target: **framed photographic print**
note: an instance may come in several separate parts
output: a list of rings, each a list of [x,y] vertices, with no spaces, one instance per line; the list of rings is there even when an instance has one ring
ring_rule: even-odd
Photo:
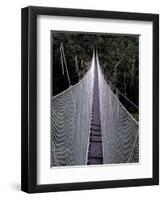
[[[105,11],[40,7],[31,6],[22,9],[22,116],[22,159],[21,163],[22,190],[29,193],[89,189],[137,186],[154,185],[159,185],[159,16],[155,14],[133,13]]]

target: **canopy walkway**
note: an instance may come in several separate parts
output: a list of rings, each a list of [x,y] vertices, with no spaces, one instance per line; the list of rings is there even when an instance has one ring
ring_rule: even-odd
[[[97,63],[95,59],[94,81],[93,96],[92,117],[91,122],[91,125],[90,136],[88,154],[88,165],[97,164],[102,164],[103,162],[102,142],[101,127],[100,113],[99,96],[99,89],[98,76]]]
[[[97,53],[93,53],[92,62],[90,68],[83,78],[76,84],[68,88],[68,89],[57,95],[52,97],[52,117],[51,126],[52,130],[51,137],[51,166],[61,166],[84,165],[100,164],[121,163],[139,162],[139,137],[138,130],[139,126],[137,121],[132,116],[121,103],[116,95],[112,90],[111,85],[108,84],[105,79],[100,66]]]

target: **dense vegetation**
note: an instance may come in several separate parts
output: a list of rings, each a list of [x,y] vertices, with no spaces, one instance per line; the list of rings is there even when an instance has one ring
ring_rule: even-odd
[[[61,57],[60,48],[61,42],[63,45],[66,59],[68,71],[70,78],[71,85],[73,85],[79,81],[79,77],[75,66],[76,65],[75,56],[77,61],[80,73],[80,77],[81,79],[90,66],[91,61],[93,53],[94,43],[94,41],[92,44],[92,35],[82,34],[68,33],[64,33],[52,32],[52,60],[53,78],[52,76],[53,84],[53,95],[59,93],[69,87],[69,85],[68,78],[66,73],[62,74]]]
[[[71,85],[77,83],[83,76],[89,68],[91,62],[93,50],[94,47],[97,47],[99,56],[100,63],[103,71],[105,75],[106,80],[111,82],[121,92],[133,102],[138,106],[139,95],[138,97],[139,89],[138,87],[139,83],[139,43],[138,36],[133,35],[97,34],[87,34],[71,32],[58,32],[52,31],[51,35],[52,45],[52,67],[53,71],[52,76],[53,84],[53,95],[57,94],[69,87],[69,84],[67,74],[62,72],[61,59],[60,45],[63,44],[67,65],[68,71],[70,78]],[[121,101],[130,111],[138,120],[138,111],[124,99],[121,94],[119,97]],[[80,74],[78,75],[76,67],[76,62],[78,66]]]

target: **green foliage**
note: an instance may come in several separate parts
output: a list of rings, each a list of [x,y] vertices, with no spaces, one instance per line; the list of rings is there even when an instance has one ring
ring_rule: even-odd
[[[72,32],[58,32],[52,31],[51,35],[52,43],[52,56],[53,78],[52,76],[53,84],[53,96],[69,87],[66,73],[65,75],[62,74],[61,62],[60,53],[60,44],[63,43],[65,55],[66,59],[71,82],[72,85],[78,82],[79,78],[75,65],[75,57],[77,57],[77,61],[80,73],[80,77],[81,79],[88,69],[90,65],[92,57],[94,47],[96,46],[98,50],[99,58],[100,63],[105,76],[106,80],[109,81],[130,99],[136,104],[138,105],[138,101],[139,71],[139,41],[138,36],[132,35],[123,35],[111,34],[113,35],[105,34],[92,34]]]
[[[134,36],[120,36],[114,35],[110,36],[106,35],[102,35],[103,40],[99,43],[98,42],[99,59],[105,75],[106,79],[111,81],[112,84],[116,87],[129,98],[137,104],[138,104],[138,58],[139,54],[138,49],[139,51],[138,37]]]
[[[88,69],[88,66],[90,66],[91,59],[93,54],[93,48],[94,44],[92,44],[90,40],[90,36],[86,34],[73,33],[61,32],[63,33],[52,31],[51,35],[52,43],[52,56],[53,76],[52,78],[53,82],[53,95],[54,95],[64,90],[68,87],[69,87],[68,81],[66,73],[63,76],[62,71],[61,62],[60,47],[61,43],[63,44],[64,48],[65,55],[68,68],[68,72],[70,77],[71,85],[72,85],[78,82],[84,75]],[[76,56],[79,69],[80,73],[80,78],[78,75],[77,70],[75,64],[75,56]]]

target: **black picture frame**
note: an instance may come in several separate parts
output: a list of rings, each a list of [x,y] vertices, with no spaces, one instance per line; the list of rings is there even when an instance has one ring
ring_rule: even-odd
[[[60,191],[74,190],[93,189],[106,188],[125,187],[136,186],[159,185],[159,14],[132,13],[94,10],[71,9],[59,8],[41,7],[29,6],[31,7],[22,8],[21,15],[21,90],[21,190],[30,193]],[[153,178],[145,178],[125,180],[102,181],[75,183],[37,185],[37,114],[37,45],[37,15],[49,15],[79,17],[95,18],[114,19],[145,21],[151,21],[153,24]]]

